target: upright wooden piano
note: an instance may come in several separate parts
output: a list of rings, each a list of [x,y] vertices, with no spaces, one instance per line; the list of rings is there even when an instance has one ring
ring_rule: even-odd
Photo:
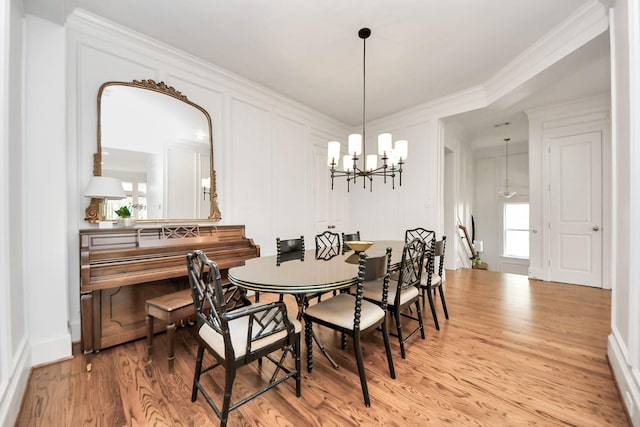
[[[191,226],[191,233],[174,233],[181,228],[189,230],[189,226],[129,228],[80,230],[80,264],[81,348],[86,354],[146,336],[145,323],[145,300],[189,287],[186,266],[186,254],[196,249],[203,250],[209,258],[217,263],[224,282],[229,268],[243,264],[245,260],[260,256],[260,248],[252,240],[245,237],[245,227],[241,225],[227,225],[223,226],[208,225],[204,226]],[[159,333],[166,326],[157,321],[154,330]]]

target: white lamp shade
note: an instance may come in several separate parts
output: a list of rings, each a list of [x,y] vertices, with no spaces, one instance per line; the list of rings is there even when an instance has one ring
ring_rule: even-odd
[[[339,161],[340,153],[340,149],[341,145],[339,141],[330,141],[328,144],[328,166],[337,165]]]
[[[352,155],[357,155],[361,154],[362,150],[362,135],[358,134],[350,134],[348,137],[348,153]]]
[[[343,158],[343,167],[345,171],[350,172],[353,170],[353,158],[349,155],[345,155]]]
[[[85,191],[85,196],[93,198],[116,199],[123,199],[127,197],[122,186],[120,179],[111,177],[93,176],[90,181]]]
[[[408,154],[408,144],[407,140],[397,140],[395,144],[395,148],[396,154],[400,159],[404,160],[407,158]]]
[[[383,133],[378,135],[378,154],[382,156],[387,155],[391,152],[392,148],[392,135],[389,133]]]
[[[211,185],[210,183],[210,179],[209,177],[207,178],[202,178],[201,180],[201,184],[203,188],[209,189]]]
[[[368,154],[366,160],[366,170],[373,170],[377,168],[377,155],[373,154]]]
[[[483,241],[474,240],[473,244],[476,251],[480,253],[483,252]]]

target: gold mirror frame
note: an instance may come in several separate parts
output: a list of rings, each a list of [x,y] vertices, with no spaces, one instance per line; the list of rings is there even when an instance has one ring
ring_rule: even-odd
[[[146,80],[127,82],[110,81],[102,84],[99,90],[97,98],[97,110],[98,114],[97,125],[97,150],[94,154],[93,176],[102,176],[102,153],[101,130],[101,101],[104,90],[110,86],[126,86],[153,91],[161,94],[170,96],[191,106],[203,113],[207,120],[209,134],[210,168],[211,185],[210,190],[210,213],[208,218],[204,219],[158,219],[136,220],[138,222],[169,222],[220,221],[222,217],[218,207],[217,196],[216,174],[214,167],[214,158],[212,128],[212,121],[210,115],[205,109],[189,100],[187,97],[173,87],[167,85],[163,82],[157,82],[150,80]],[[99,206],[102,199],[96,198],[91,198],[90,204],[85,211],[85,220],[91,223],[97,223],[99,219]]]

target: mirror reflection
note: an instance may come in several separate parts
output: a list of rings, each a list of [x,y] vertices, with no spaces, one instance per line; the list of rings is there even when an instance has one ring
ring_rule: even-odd
[[[117,210],[123,206],[127,206],[135,220],[190,220],[199,219],[220,220],[220,213],[217,207],[211,128],[211,119],[205,110],[189,101],[178,91],[161,83],[150,81],[132,83],[108,82],[101,87],[99,95],[98,157],[100,162],[95,174],[121,179],[127,198],[124,200],[107,200],[105,216],[108,221],[118,219]]]

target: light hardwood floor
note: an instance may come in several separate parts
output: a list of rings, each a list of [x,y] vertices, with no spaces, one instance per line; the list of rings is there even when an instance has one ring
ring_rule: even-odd
[[[451,319],[446,321],[440,308],[441,330],[436,332],[428,307],[423,312],[427,333],[426,341],[415,337],[407,345],[407,359],[401,359],[397,339],[391,338],[397,379],[389,379],[381,335],[375,332],[364,340],[363,349],[372,404],[370,408],[364,406],[351,344],[343,352],[338,334],[319,328],[320,336],[341,368],[334,370],[315,348],[314,367],[312,374],[306,372],[306,358],[303,352],[302,397],[296,398],[292,382],[285,383],[230,413],[229,426],[414,426],[435,425],[483,426],[562,425],[589,426],[628,426],[627,420],[606,357],[606,342],[610,329],[610,291],[571,285],[530,281],[526,277],[478,270],[447,271],[446,296]],[[156,335],[154,356],[147,362],[145,340],[140,340],[102,351],[92,357],[92,372],[85,372],[85,356],[33,369],[16,426],[199,426],[218,425],[218,420],[201,396],[192,404],[190,397],[196,345],[188,328],[177,331],[175,373],[168,373],[165,334]],[[260,369],[257,364],[240,371],[234,391],[234,401],[270,377],[272,367],[266,361]],[[212,383],[219,398],[223,377],[214,371]]]

